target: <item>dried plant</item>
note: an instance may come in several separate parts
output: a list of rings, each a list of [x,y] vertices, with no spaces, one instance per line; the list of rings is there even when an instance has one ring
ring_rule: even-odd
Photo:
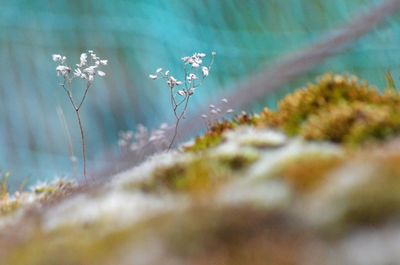
[[[169,145],[169,141],[166,136],[167,130],[172,127],[164,123],[159,126],[159,128],[151,131],[151,132],[144,126],[140,124],[137,127],[136,132],[130,131],[120,131],[119,136],[118,145],[123,153],[131,153],[142,154],[144,149],[149,149],[153,150],[157,152],[167,149]]]
[[[108,61],[101,59],[91,50],[86,53],[82,53],[80,56],[80,63],[76,64],[76,68],[72,72],[72,68],[66,64],[67,57],[57,54],[53,54],[52,58],[54,62],[58,63],[56,68],[57,76],[60,76],[62,79],[60,86],[64,89],[74,110],[76,114],[77,119],[80,131],[82,149],[83,165],[83,174],[86,181],[86,148],[85,137],[81,118],[80,114],[80,110],[86,98],[89,88],[92,86],[95,76],[99,76],[102,77],[106,75],[103,71],[99,70],[100,67],[107,65]],[[72,88],[72,82],[77,79],[85,80],[85,89],[81,98],[77,100],[73,97]]]
[[[176,120],[174,132],[173,136],[168,147],[169,151],[173,145],[177,135],[180,122],[184,117],[187,110],[190,98],[207,77],[213,64],[216,53],[212,51],[211,56],[211,60],[208,66],[202,66],[203,60],[207,55],[203,53],[196,53],[191,56],[186,56],[181,58],[184,64],[183,68],[184,74],[184,81],[179,81],[171,75],[169,70],[163,72],[163,68],[158,68],[154,74],[150,74],[149,77],[154,80],[161,79],[165,80],[170,92],[170,96],[171,106]],[[176,92],[175,88],[183,85],[183,87]]]
[[[226,98],[223,98],[220,100],[221,104],[213,104],[209,105],[209,109],[208,114],[202,114],[201,116],[204,120],[208,131],[215,124],[221,122],[225,116],[233,113],[235,111],[231,108],[229,108],[228,101]]]

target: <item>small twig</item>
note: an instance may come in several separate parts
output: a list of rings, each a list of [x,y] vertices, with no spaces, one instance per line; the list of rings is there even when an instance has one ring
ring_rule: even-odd
[[[170,150],[174,143],[175,139],[177,135],[179,124],[182,118],[186,111],[190,97],[191,96],[187,96],[186,102],[183,110],[179,116],[176,121],[174,132],[174,134],[169,146],[168,147],[168,151]]]
[[[86,168],[86,147],[84,133],[83,128],[79,111],[79,109],[75,109],[75,111],[77,118],[79,126],[81,139],[82,150],[83,162],[83,174],[86,181],[87,181]]]

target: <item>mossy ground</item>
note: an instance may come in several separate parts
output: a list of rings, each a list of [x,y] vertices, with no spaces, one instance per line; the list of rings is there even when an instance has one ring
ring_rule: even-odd
[[[12,200],[10,199],[10,195],[8,191],[8,180],[10,176],[10,172],[4,172],[6,173],[0,174],[1,175],[2,175],[0,181],[0,217],[5,215],[10,214],[17,210],[19,208],[20,204],[18,200]]]
[[[169,166],[157,167],[154,171],[152,176],[144,181],[131,185],[130,189],[139,189],[146,192],[174,192],[192,194],[196,194],[204,192],[209,192],[219,187],[228,181],[238,176],[241,170],[245,169],[258,159],[257,155],[241,153],[243,154],[235,154],[214,156],[207,154],[197,157],[187,162],[182,162]]]
[[[244,114],[239,115],[231,121],[224,121],[212,125],[204,136],[196,138],[194,144],[186,148],[187,151],[201,151],[218,145],[224,140],[222,135],[227,131],[232,130],[241,125],[259,126],[276,128],[281,130],[290,136],[300,136],[307,140],[330,141],[351,146],[358,146],[368,142],[377,142],[389,139],[400,133],[400,95],[393,89],[387,89],[382,93],[364,81],[359,81],[357,77],[344,75],[326,74],[319,78],[315,83],[299,89],[285,97],[278,105],[278,110],[274,112],[266,108],[258,115]]]
[[[303,257],[304,249],[315,236],[313,232],[286,214],[277,212],[268,212],[252,207],[219,208],[214,206],[207,208],[201,207],[178,213],[164,215],[139,224],[121,229],[116,229],[106,233],[101,233],[101,226],[69,227],[63,227],[49,233],[45,233],[38,230],[32,234],[29,241],[21,244],[16,248],[9,252],[6,259],[2,259],[3,264],[58,265],[85,264],[155,264],[145,263],[134,255],[129,259],[123,258],[133,249],[140,249],[141,244],[146,246],[156,234],[159,249],[141,249],[153,255],[146,258],[159,264],[172,260],[180,264],[224,264],[229,265],[246,264],[250,258],[253,265],[263,264],[267,261],[271,264],[281,265],[298,264]],[[145,252],[135,254],[146,256]],[[163,256],[157,256],[161,250]]]
[[[317,83],[306,86],[285,97],[279,104],[277,112],[273,112],[267,109],[262,112],[257,124],[276,127],[282,130],[289,135],[298,135],[308,140],[329,141],[337,143],[355,146],[371,141],[375,142],[385,140],[395,136],[400,132],[400,96],[394,90],[387,90],[381,93],[375,88],[353,76],[346,76],[327,74],[318,79]]]
[[[3,264],[169,264],[261,264],[322,264],[333,256],[342,258],[344,251],[339,249],[346,246],[347,232],[360,228],[369,229],[371,225],[382,224],[389,221],[397,223],[400,216],[400,156],[397,149],[386,145],[368,145],[368,143],[389,143],[400,131],[400,96],[392,89],[382,93],[354,77],[327,74],[308,86],[292,93],[281,101],[276,112],[265,109],[261,114],[251,115],[243,113],[232,120],[214,124],[204,136],[197,138],[194,144],[181,153],[182,159],[163,165],[154,164],[144,178],[137,179],[133,177],[119,186],[110,179],[111,185],[99,190],[93,198],[88,194],[81,196],[92,203],[105,202],[97,207],[113,207],[122,201],[105,195],[121,194],[140,193],[152,198],[163,198],[167,194],[180,199],[187,194],[188,207],[160,212],[137,223],[132,220],[121,220],[122,213],[110,211],[117,216],[100,216],[92,222],[73,220],[72,224],[56,226],[49,230],[43,229],[47,214],[27,224],[19,242],[0,255]],[[219,201],[220,195],[227,190],[226,198],[239,187],[257,193],[256,185],[263,187],[271,185],[267,192],[275,193],[273,188],[278,186],[289,191],[288,200],[273,207],[265,207],[267,198],[287,198],[276,196],[254,196],[261,201],[231,201]],[[243,125],[267,131],[271,129],[283,131],[294,139],[280,139],[277,145],[265,145],[265,140],[235,144],[235,136],[227,137],[226,132],[233,131],[240,133]],[[61,182],[55,185],[37,186],[33,193],[51,212],[52,200],[57,206],[58,198],[67,198],[74,190],[74,186]],[[0,204],[4,212],[12,214],[13,209],[21,206]],[[326,231],[340,232],[333,243],[326,236]],[[283,159],[265,168],[266,158],[273,160],[276,156]],[[0,194],[0,203],[10,197],[3,187]],[[312,222],[321,215],[328,216],[327,223]],[[75,209],[79,211],[85,200],[80,198]],[[2,237],[0,227],[0,248],[8,240]],[[148,263],[139,260],[132,261],[137,257],[151,259]],[[309,146],[314,152],[301,150]],[[308,262],[306,253],[312,257],[312,262]],[[97,200],[103,196],[112,200]],[[336,153],[325,146],[335,147]],[[262,167],[264,172],[253,172]],[[117,205],[122,211],[126,205]],[[345,264],[335,260],[332,264]],[[225,185],[232,189],[222,189]],[[253,132],[247,135],[260,135]],[[213,148],[227,142],[219,148]],[[324,251],[330,255],[324,256]]]
[[[296,192],[307,193],[317,188],[324,183],[332,171],[335,170],[345,162],[345,158],[337,155],[322,155],[317,153],[315,154],[310,154],[305,157],[300,157],[294,158],[289,161],[285,162],[286,163],[278,168],[274,174],[289,184]]]
[[[193,145],[185,147],[185,150],[189,152],[196,152],[203,151],[216,146],[223,142],[222,134],[226,132],[234,129],[240,126],[248,125],[253,126],[257,123],[258,116],[245,113],[245,112],[235,116],[232,120],[226,120],[212,124],[206,133],[202,136],[195,138],[195,142]]]

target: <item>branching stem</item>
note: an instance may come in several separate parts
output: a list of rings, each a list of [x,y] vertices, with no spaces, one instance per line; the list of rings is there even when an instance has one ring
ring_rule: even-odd
[[[86,146],[84,132],[80,114],[80,109],[82,105],[85,100],[87,93],[90,87],[90,83],[87,84],[84,94],[81,100],[78,105],[75,102],[72,95],[71,90],[67,88],[67,83],[68,83],[72,82],[66,78],[64,78],[64,81],[61,85],[65,91],[76,114],[77,119],[79,127],[80,133],[82,150],[83,166],[83,174],[86,181],[87,181],[86,166]]]

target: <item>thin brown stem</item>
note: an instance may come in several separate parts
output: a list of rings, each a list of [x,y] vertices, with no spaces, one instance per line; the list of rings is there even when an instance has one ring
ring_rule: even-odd
[[[75,111],[77,118],[79,126],[81,139],[82,150],[83,162],[83,173],[85,180],[87,180],[86,171],[86,147],[84,133],[83,128],[79,111],[79,109],[76,109]]]
[[[170,89],[170,91],[171,103],[174,114],[176,118],[177,120],[178,118],[178,114],[177,116],[176,110],[178,106],[176,103],[175,97],[174,97],[173,93],[173,89]]]
[[[90,86],[90,82],[86,87],[86,89],[83,97],[79,104],[80,105],[76,105],[71,92],[66,86],[67,80],[68,79],[64,78],[64,82],[61,85],[65,91],[70,101],[70,102],[74,109],[76,114],[80,131],[81,141],[82,150],[83,164],[83,174],[86,181],[87,181],[86,168],[86,146],[83,128],[79,111],[86,97],[86,95]]]
[[[86,97],[88,91],[91,85],[91,84],[92,83],[88,82],[83,96],[81,102],[79,104],[76,109],[79,110],[80,110],[81,107]]]
[[[191,96],[187,96],[185,105],[183,110],[179,116],[178,117],[176,121],[174,132],[174,134],[169,146],[168,147],[168,152],[171,149],[174,143],[175,139],[177,135],[179,124],[185,113],[187,108],[190,97]]]

